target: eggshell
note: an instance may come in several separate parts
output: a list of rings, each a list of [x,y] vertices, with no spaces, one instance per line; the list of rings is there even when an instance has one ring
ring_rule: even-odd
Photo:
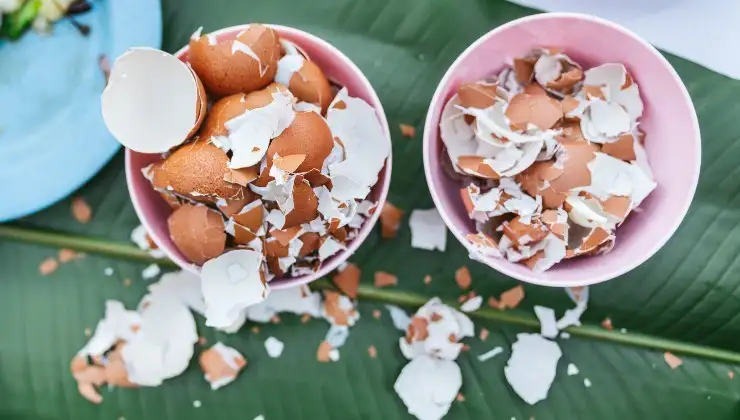
[[[224,96],[239,93],[246,93],[266,87],[274,79],[281,50],[278,36],[274,30],[266,26],[258,24],[252,24],[245,30],[238,34],[235,40],[216,41],[214,46],[207,35],[191,37],[188,55],[192,67],[201,79],[209,93],[218,96]]]
[[[235,198],[229,199],[219,200],[216,204],[218,208],[226,217],[230,217],[243,209],[245,205],[257,199],[257,196],[249,188],[243,188],[239,194]]]
[[[564,116],[559,102],[545,95],[532,95],[523,93],[513,96],[508,105],[505,114],[509,121],[512,128],[522,130],[526,129],[529,124],[533,124],[543,131],[551,128]]]
[[[205,206],[185,204],[173,212],[168,219],[168,225],[171,238],[179,250],[192,262],[201,265],[211,258],[215,258],[223,253],[225,247],[226,235],[224,231],[223,220],[219,213]]]
[[[257,202],[253,202],[236,214],[232,216],[235,222],[249,229],[253,232],[257,232],[263,224],[265,214],[264,212],[264,208],[261,201],[257,200]]]
[[[303,244],[299,253],[299,257],[304,257],[311,254],[319,249],[320,245],[320,237],[317,233],[313,232],[306,232],[299,237]]]
[[[548,232],[541,224],[533,222],[528,224],[521,222],[520,216],[518,216],[511,220],[503,223],[503,233],[516,244],[525,245],[529,243],[535,243],[540,241],[546,237]],[[522,238],[526,236],[530,237],[528,242]]]
[[[307,172],[313,169],[321,170],[325,160],[333,148],[333,140],[331,131],[325,120],[319,115],[314,112],[296,112],[294,122],[270,143],[267,152],[267,164],[268,174],[274,156],[305,155],[303,162],[296,168],[296,172]]]
[[[187,196],[199,201],[213,201],[208,198],[221,198],[230,199],[239,196],[243,188],[242,186],[225,181],[224,178],[230,170],[227,166],[230,158],[220,149],[199,139],[177,149],[166,159],[154,167],[152,183],[155,188],[162,190],[171,190],[182,195]]]
[[[563,164],[563,170],[561,175],[551,181],[552,188],[558,192],[567,192],[574,188],[587,186],[591,184],[591,172],[587,165],[592,160],[595,158],[595,153],[599,150],[598,146],[590,143],[575,141],[569,141],[560,143],[565,152],[566,158]]]
[[[242,114],[247,110],[246,97],[245,93],[238,93],[221,98],[213,103],[200,133],[200,138],[207,141],[212,138],[210,137],[228,135],[228,130],[223,125],[228,121]]]
[[[484,109],[492,106],[498,97],[497,90],[497,86],[494,84],[487,84],[479,82],[474,83],[463,83],[458,90],[459,101],[461,106],[467,108],[473,108]]]
[[[310,222],[318,217],[318,200],[311,186],[300,175],[295,181],[293,191],[294,209],[286,215],[284,229],[293,227],[301,224]]]
[[[101,97],[102,112],[105,123],[112,135],[124,146],[140,153],[163,153],[187,140],[197,131],[206,115],[207,107],[207,96],[204,88],[197,76],[188,66],[177,58],[165,52],[148,48],[132,48],[114,61],[110,79]]]
[[[515,58],[513,63],[513,67],[515,74],[517,82],[522,85],[526,85],[531,83],[533,79],[534,75],[534,66],[537,60],[536,57],[527,57],[523,58]]]
[[[284,258],[289,256],[289,246],[280,242],[276,237],[273,241],[269,239],[265,241],[265,253],[269,260],[270,257],[280,258]]]
[[[458,159],[457,164],[461,170],[468,174],[477,176],[488,179],[499,179],[500,175],[492,169],[490,165],[484,162],[484,158],[476,156],[462,156]]]
[[[632,161],[636,160],[636,156],[634,148],[635,138],[630,134],[621,135],[616,142],[606,143],[602,146],[601,151],[618,159],[626,161]]]
[[[318,65],[298,54],[289,54],[281,58],[278,64],[278,71],[275,77],[275,81],[288,86],[292,93],[301,101],[315,105],[321,108],[321,113],[324,115],[333,98],[333,90],[328,80]]]

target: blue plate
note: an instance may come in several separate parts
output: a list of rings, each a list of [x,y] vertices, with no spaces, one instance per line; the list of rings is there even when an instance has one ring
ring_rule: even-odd
[[[65,197],[95,175],[120,147],[105,127],[100,110],[100,97],[105,81],[98,64],[101,53],[108,56],[111,61],[131,46],[160,46],[162,29],[160,0],[105,0],[93,2],[93,10],[76,18],[91,27],[90,35],[84,38],[67,20],[53,24],[53,35],[41,36],[29,31],[17,42],[0,41],[0,221],[14,219],[42,209]]]

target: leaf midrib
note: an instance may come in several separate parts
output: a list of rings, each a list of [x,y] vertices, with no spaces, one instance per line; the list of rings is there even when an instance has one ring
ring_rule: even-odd
[[[125,243],[86,236],[29,227],[21,224],[0,224],[0,237],[7,240],[57,248],[68,248],[80,252],[100,255],[112,258],[142,263],[156,263],[167,268],[177,268],[176,264],[168,259],[156,259],[145,251]],[[573,336],[660,351],[667,351],[682,355],[733,363],[740,363],[740,352],[664,338],[659,336],[631,332],[627,333],[610,331],[595,325],[585,324],[564,329]],[[375,301],[415,308],[423,305],[430,297],[398,289],[382,288],[360,285],[357,295],[360,299]],[[500,311],[485,307],[469,314],[473,317],[538,330],[540,323],[534,316],[519,310]],[[328,279],[321,279],[311,284],[312,289],[322,290],[335,288]],[[444,302],[455,307],[459,306],[456,302],[449,301]]]

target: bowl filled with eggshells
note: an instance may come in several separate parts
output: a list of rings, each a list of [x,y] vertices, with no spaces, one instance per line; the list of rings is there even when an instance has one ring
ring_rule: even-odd
[[[424,161],[428,185],[443,220],[474,259],[516,279],[547,286],[582,286],[610,280],[632,270],[657,252],[676,231],[691,203],[699,177],[701,142],[697,118],[689,95],[674,69],[657,50],[634,34],[610,22],[581,14],[547,13],[515,20],[484,35],[459,56],[440,82],[428,111],[424,136]]]
[[[114,61],[108,86],[102,96],[103,116],[110,131],[126,148],[127,184],[136,212],[157,246],[183,269],[201,274],[206,302],[228,301],[231,295],[239,296],[238,302],[214,305],[210,325],[228,325],[244,307],[263,299],[270,289],[306,283],[332,271],[358,247],[379,217],[375,209],[384,203],[390,179],[390,136],[381,103],[364,75],[346,56],[325,41],[297,29],[273,25],[249,24],[208,33],[199,28],[192,36],[188,45],[174,55],[147,48],[133,48]]]

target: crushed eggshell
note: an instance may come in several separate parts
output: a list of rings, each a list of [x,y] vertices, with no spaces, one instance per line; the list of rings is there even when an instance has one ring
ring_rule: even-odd
[[[386,239],[395,237],[400,226],[400,223],[404,212],[388,201],[386,201],[383,206],[380,217],[381,227],[381,236]]]
[[[92,218],[92,210],[89,204],[85,200],[84,198],[78,197],[72,200],[72,213],[75,220],[79,222],[84,224],[89,222]]]
[[[377,271],[374,275],[374,287],[388,287],[397,285],[398,281],[397,276],[393,275],[393,274],[382,271]]]
[[[672,369],[676,369],[682,365],[683,363],[682,359],[672,353],[668,352],[664,352],[664,359],[666,364]]]
[[[483,362],[488,360],[504,352],[503,347],[497,346],[486,352],[482,354],[481,354],[477,357],[479,361]]]
[[[579,369],[572,363],[567,364],[567,368],[566,372],[568,376],[572,376],[576,375],[580,373]]]
[[[451,360],[456,360],[465,345],[459,341],[466,337],[471,337],[475,335],[473,323],[466,315],[441,302],[440,298],[432,298],[425,305],[421,307],[411,319],[406,332],[406,336],[399,339],[399,345],[402,353],[406,358],[411,359],[423,354],[431,355],[435,357]]]
[[[50,257],[43,260],[39,265],[39,273],[44,276],[49,275],[53,273],[59,268],[59,263],[54,257]]]
[[[475,296],[475,297],[468,299],[460,306],[460,310],[467,313],[474,312],[478,310],[481,306],[483,302],[483,296]]]
[[[479,232],[468,235],[472,258],[503,258],[513,263],[521,263],[538,272],[547,270],[567,258],[606,253],[614,247],[617,229],[656,187],[642,142],[639,125],[643,110],[638,85],[622,64],[610,63],[586,69],[557,48],[536,48],[523,57],[515,58],[511,66],[482,81],[463,83],[444,107],[439,124],[440,135],[453,169],[466,177],[461,193],[462,202],[469,216],[479,228]],[[579,226],[590,229],[580,234]]]
[[[409,226],[411,230],[411,247],[428,250],[438,250],[444,252],[446,248],[447,229],[441,217],[436,209],[420,210],[417,209],[412,211],[409,221]]]
[[[416,130],[414,126],[407,124],[402,123],[398,125],[402,135],[402,136],[410,138],[412,138],[416,135]]]
[[[212,390],[216,390],[234,381],[240,372],[246,367],[247,363],[246,359],[236,350],[219,342],[200,354],[199,360],[200,366],[205,378],[209,383]]]
[[[357,293],[361,276],[361,272],[358,266],[352,263],[347,263],[345,266],[339,269],[332,279],[334,284],[338,287],[340,291],[353,299],[357,297]]]
[[[525,297],[524,287],[520,285],[506,291],[501,294],[498,300],[493,297],[490,297],[488,302],[490,306],[494,308],[503,310],[508,308],[513,309],[517,307]]]
[[[469,269],[465,265],[456,270],[455,275],[455,280],[457,284],[461,289],[465,290],[471,287],[472,279]]]
[[[454,361],[435,358],[427,355],[420,355],[412,360],[403,368],[394,385],[395,390],[411,415],[424,420],[438,420],[445,416],[456,397],[462,385],[462,375],[459,367]]]
[[[412,320],[404,310],[397,306],[389,304],[385,306],[389,313],[391,317],[392,322],[395,328],[401,331],[406,332],[408,327]]]
[[[504,371],[505,377],[512,388],[526,403],[533,405],[545,399],[555,378],[557,364],[563,353],[558,344],[545,338],[538,334],[523,334],[517,334],[517,340],[512,346],[512,352]]]
[[[283,351],[284,347],[284,343],[274,337],[270,336],[264,341],[265,348],[268,354],[272,358],[276,358],[280,357]]]

